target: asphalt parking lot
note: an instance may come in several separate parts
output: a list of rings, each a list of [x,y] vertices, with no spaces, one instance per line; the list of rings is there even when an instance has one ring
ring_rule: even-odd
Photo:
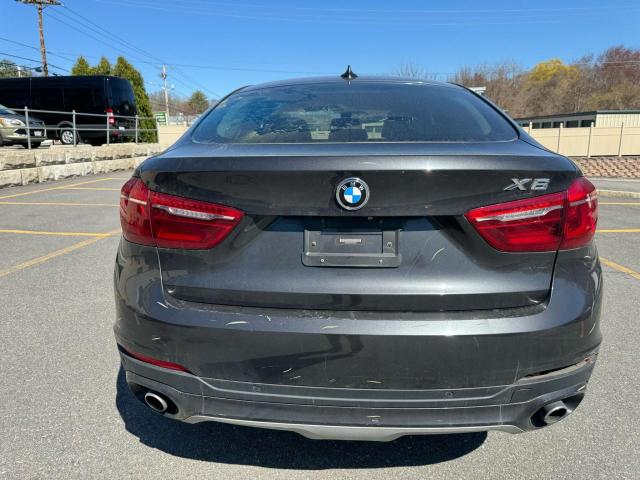
[[[637,392],[640,382],[640,199],[601,198],[598,246],[603,259],[606,285],[602,330],[605,339],[586,399],[575,413],[561,423],[544,430],[516,436],[500,433],[441,436],[405,437],[390,443],[311,441],[296,434],[217,424],[186,425],[159,417],[137,402],[127,389],[119,364],[112,332],[114,313],[112,289],[113,262],[119,239],[118,191],[130,172],[120,173],[0,190],[0,390],[3,396],[0,405],[0,478],[50,478],[369,478],[640,478],[640,404]]]

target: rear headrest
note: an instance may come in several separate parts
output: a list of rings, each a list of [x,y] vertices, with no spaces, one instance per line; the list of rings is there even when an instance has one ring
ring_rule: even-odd
[[[414,126],[411,118],[395,117],[390,117],[385,120],[381,132],[382,139],[393,141],[404,141],[413,140],[415,137]]]
[[[367,133],[364,129],[360,128],[344,128],[342,129],[334,130],[330,132],[328,139],[329,141],[342,142],[350,142],[367,141],[368,137]]]
[[[349,113],[338,118],[331,119],[331,130],[360,127],[362,123],[358,117],[352,117]]]
[[[255,131],[259,135],[258,140],[268,142],[274,141],[286,143],[293,143],[310,142],[312,139],[310,129],[306,121],[302,119],[283,116],[272,116],[263,122],[262,126]]]
[[[276,141],[284,143],[303,143],[312,141],[312,136],[310,130],[304,131],[281,132],[277,134]]]

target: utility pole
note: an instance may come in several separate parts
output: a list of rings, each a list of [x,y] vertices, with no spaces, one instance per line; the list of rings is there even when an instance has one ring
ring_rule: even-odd
[[[43,9],[48,6],[60,6],[63,4],[57,0],[16,0],[17,2],[30,5],[36,5],[37,8],[39,27],[40,48],[42,60],[43,76],[48,77],[48,65],[46,55],[46,51],[43,26]]]
[[[167,78],[167,74],[166,67],[163,63],[162,68],[161,78],[163,79],[163,85],[165,104],[166,124],[169,125],[169,100],[167,84],[166,80]]]

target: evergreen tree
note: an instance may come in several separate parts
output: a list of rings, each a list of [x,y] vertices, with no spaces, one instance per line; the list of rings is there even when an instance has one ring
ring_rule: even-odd
[[[103,56],[95,67],[92,67],[90,73],[94,75],[112,75],[112,68],[111,64],[107,58]]]
[[[92,68],[84,56],[79,56],[76,62],[73,66],[71,70],[71,74],[75,76],[84,76],[92,74]]]
[[[188,101],[188,105],[192,111],[196,114],[200,114],[206,110],[209,106],[209,102],[205,94],[200,90],[196,90],[190,97]]]
[[[118,77],[125,78],[131,83],[134,93],[138,114],[141,117],[152,117],[153,115],[150,102],[144,84],[143,77],[137,69],[123,57],[119,56],[112,70],[112,74]],[[140,128],[145,129],[151,129],[155,128],[155,123],[153,119],[142,119],[140,122]],[[145,141],[155,141],[156,137],[155,132],[150,131],[141,133],[141,138]]]

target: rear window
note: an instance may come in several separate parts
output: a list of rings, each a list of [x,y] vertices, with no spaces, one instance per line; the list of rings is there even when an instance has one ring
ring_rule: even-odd
[[[506,141],[516,138],[516,130],[487,103],[465,90],[444,86],[412,84],[396,84],[369,82],[347,82],[343,84],[303,84],[253,90],[234,94],[216,106],[200,123],[193,134],[193,141],[211,143],[296,143],[319,142],[463,142]]]
[[[128,83],[110,81],[112,108],[117,110],[117,113],[120,113],[124,115],[134,115],[136,112],[135,100],[132,88]]]

